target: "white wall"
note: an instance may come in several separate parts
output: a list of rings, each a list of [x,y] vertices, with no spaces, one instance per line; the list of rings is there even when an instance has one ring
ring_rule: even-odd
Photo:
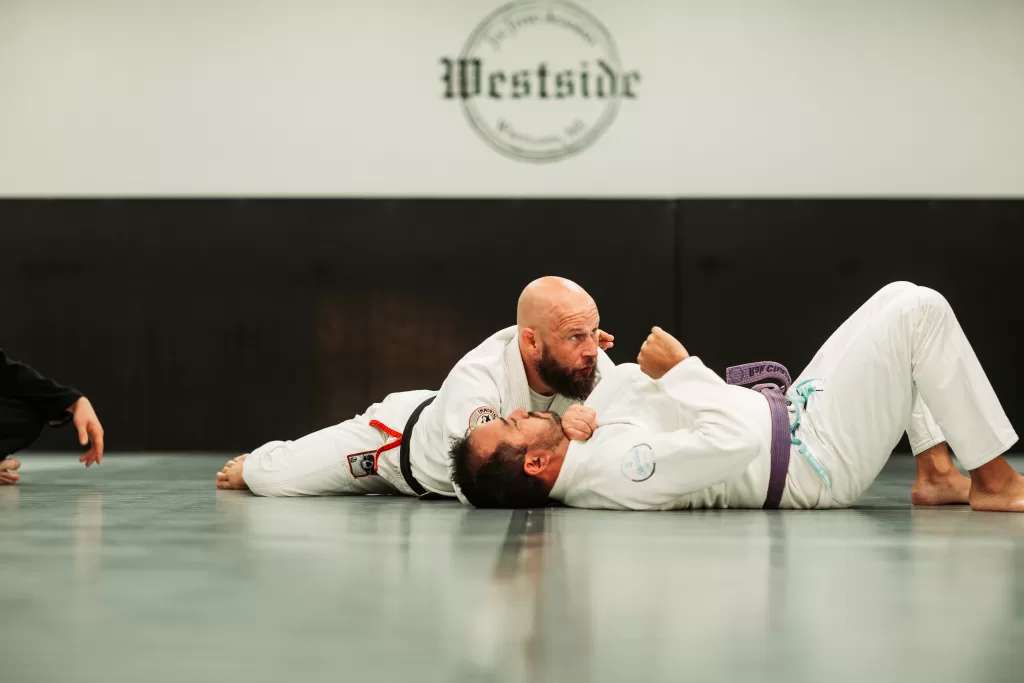
[[[244,0],[0,0],[0,196],[80,195],[715,196],[1024,196],[1024,0],[580,0],[614,36],[623,69],[641,73],[636,99],[622,101],[616,119],[595,145],[568,159],[542,164],[513,160],[493,150],[470,128],[458,102],[442,98],[440,57],[456,56],[476,26],[502,3],[498,0]],[[577,63],[580,46],[547,30],[523,34],[496,59]],[[534,100],[483,104],[523,126],[544,126],[584,105]]]

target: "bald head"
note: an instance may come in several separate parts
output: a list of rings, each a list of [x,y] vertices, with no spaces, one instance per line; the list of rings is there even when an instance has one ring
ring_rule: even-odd
[[[546,276],[529,283],[519,297],[517,309],[517,323],[520,333],[527,328],[534,329],[546,334],[558,326],[559,321],[574,314],[591,311],[596,312],[597,306],[588,293],[577,284],[567,279],[555,276]]]
[[[522,291],[517,308],[517,320],[520,350],[529,383],[534,390],[548,395],[558,393],[571,398],[586,399],[597,380],[596,370],[599,317],[596,303],[584,289],[572,281],[560,277],[548,276],[533,281]]]

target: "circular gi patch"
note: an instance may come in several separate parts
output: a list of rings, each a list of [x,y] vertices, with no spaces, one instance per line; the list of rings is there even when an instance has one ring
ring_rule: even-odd
[[[496,410],[488,406],[481,406],[473,411],[469,420],[469,429],[471,430],[481,425],[498,419],[499,416]]]
[[[652,448],[646,444],[639,444],[630,449],[623,458],[621,465],[621,470],[625,477],[635,482],[641,482],[651,477],[654,473],[656,465]]]

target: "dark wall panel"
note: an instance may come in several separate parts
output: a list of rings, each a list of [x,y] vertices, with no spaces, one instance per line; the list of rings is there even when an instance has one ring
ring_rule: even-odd
[[[260,200],[0,200],[3,265],[0,269],[0,343],[11,355],[85,391],[98,407],[112,450],[245,450],[272,438],[292,438],[351,416],[393,390],[437,387],[459,357],[497,329],[514,323],[517,294],[531,278],[556,273],[579,281],[598,301],[605,326],[619,338],[612,357],[619,361],[632,359],[652,320],[667,322],[674,315],[675,206],[668,202],[624,201]],[[66,431],[48,435],[39,447],[73,447],[73,437]]]
[[[86,391],[99,407],[113,450],[243,450],[273,438],[291,438],[351,416],[390,391],[438,386],[454,361],[491,332],[514,322],[516,296],[529,279],[554,272],[576,280],[596,296],[606,328],[618,336],[612,356],[618,362],[632,360],[652,323],[668,328],[713,368],[760,358],[782,361],[797,374],[830,332],[867,297],[889,281],[905,279],[936,288],[948,297],[1016,426],[1024,426],[1024,401],[1016,396],[1024,375],[1014,363],[1024,290],[1016,258],[1024,244],[1024,201],[755,200],[613,201],[551,200],[12,200],[0,201],[0,344],[12,355]],[[71,434],[49,434],[40,447],[73,448]]]
[[[947,297],[1017,430],[1024,429],[1024,403],[1019,388],[1024,382],[1024,373],[1015,361],[1024,320],[1024,285],[1019,260],[1024,242],[1024,201],[906,201],[823,200],[819,201],[681,201],[678,211],[678,241],[677,298],[680,303],[677,331],[692,353],[700,355],[717,371],[735,362],[770,359],[785,363],[796,377],[831,332],[866,299],[890,281],[907,280],[936,289]]]

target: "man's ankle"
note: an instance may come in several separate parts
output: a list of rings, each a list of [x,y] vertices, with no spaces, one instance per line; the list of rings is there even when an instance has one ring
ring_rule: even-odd
[[[1002,457],[998,457],[993,460],[977,468],[970,471],[972,486],[990,493],[998,493],[1006,483],[1014,479],[1017,474],[1011,465]]]
[[[915,456],[918,477],[926,479],[937,479],[946,478],[957,472],[951,456],[945,443],[941,443],[922,452]]]

